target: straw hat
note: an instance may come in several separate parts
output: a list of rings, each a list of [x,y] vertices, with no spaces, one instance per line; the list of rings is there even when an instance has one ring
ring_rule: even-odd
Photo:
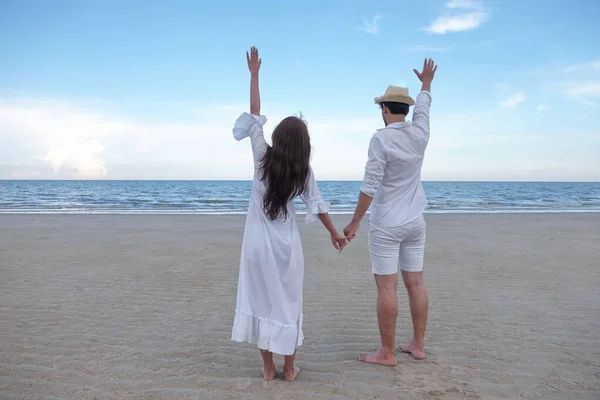
[[[375,104],[379,104],[382,102],[395,102],[408,104],[410,106],[414,105],[415,103],[414,99],[409,96],[408,88],[401,87],[389,85],[384,95],[375,98]]]

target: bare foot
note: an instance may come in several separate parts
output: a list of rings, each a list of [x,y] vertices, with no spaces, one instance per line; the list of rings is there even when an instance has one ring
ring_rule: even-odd
[[[381,365],[388,366],[397,366],[397,360],[395,354],[389,355],[385,355],[380,351],[376,351],[369,353],[364,353],[359,356],[359,360],[362,362]]]
[[[418,360],[422,360],[426,358],[426,355],[423,348],[419,348],[414,342],[414,341],[409,342],[411,343],[400,345],[400,349],[402,352],[411,354],[414,358]]]
[[[271,367],[262,369],[263,375],[265,381],[270,381],[274,379],[276,375],[276,370],[274,365]]]
[[[300,369],[296,367],[292,369],[294,370],[288,371],[290,370],[284,370],[284,379],[287,381],[294,381],[299,373],[300,371]]]

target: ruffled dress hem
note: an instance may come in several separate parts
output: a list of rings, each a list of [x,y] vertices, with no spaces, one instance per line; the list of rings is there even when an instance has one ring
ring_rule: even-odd
[[[237,342],[244,342],[256,345],[263,350],[267,350],[280,355],[292,355],[302,344],[304,338],[301,327],[302,323],[302,316],[300,317],[299,324],[286,324],[270,319],[261,317],[242,311],[236,310],[231,340]]]

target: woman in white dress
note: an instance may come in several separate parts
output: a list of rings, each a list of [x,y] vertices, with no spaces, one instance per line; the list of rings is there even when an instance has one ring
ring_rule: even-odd
[[[294,380],[299,370],[293,366],[296,350],[302,343],[304,261],[301,240],[296,221],[296,213],[293,201],[299,195],[307,207],[306,222],[310,223],[318,218],[329,232],[333,246],[340,252],[346,245],[346,238],[336,230],[328,214],[328,206],[322,199],[310,166],[311,146],[307,126],[301,119],[294,117],[284,118],[274,130],[272,136],[272,147],[267,144],[263,135],[263,128],[266,118],[260,114],[259,71],[261,64],[257,49],[253,47],[247,57],[248,67],[251,74],[250,113],[243,113],[235,122],[233,134],[237,141],[250,137],[254,161],[254,178],[242,245],[235,316],[232,332],[232,341],[258,344],[264,363],[263,374],[265,380],[272,380],[277,375],[272,353],[285,355],[283,371],[285,380]]]

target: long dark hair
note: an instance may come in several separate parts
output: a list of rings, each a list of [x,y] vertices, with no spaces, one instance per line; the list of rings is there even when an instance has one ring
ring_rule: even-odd
[[[288,215],[287,204],[293,198],[304,193],[306,189],[306,182],[310,167],[310,158],[311,150],[310,139],[306,123],[299,118],[291,116],[282,120],[274,130],[272,136],[272,146],[267,148],[261,160],[261,179],[266,185],[266,192],[263,199],[263,204],[266,215],[272,220],[282,217],[286,219]]]

